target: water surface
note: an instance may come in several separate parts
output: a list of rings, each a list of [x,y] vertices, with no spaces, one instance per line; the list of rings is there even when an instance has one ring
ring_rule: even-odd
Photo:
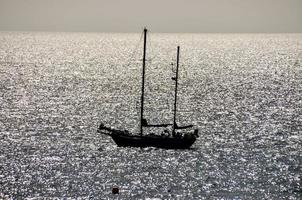
[[[302,149],[302,34],[279,34],[151,34],[147,49],[146,94],[146,118],[151,123],[172,123],[173,87],[171,63],[176,61],[176,45],[181,46],[178,116],[177,120],[180,125],[195,123],[200,129],[200,137],[190,150],[167,150],[152,148],[118,148],[109,137],[98,134],[96,130],[100,122],[113,127],[138,132],[141,68],[142,43],[139,43],[140,34],[57,33],[1,32],[0,37],[0,187],[0,198],[51,198],[76,197],[97,199],[110,198],[217,199],[301,199]],[[113,186],[120,187],[120,194],[115,196],[110,193]]]

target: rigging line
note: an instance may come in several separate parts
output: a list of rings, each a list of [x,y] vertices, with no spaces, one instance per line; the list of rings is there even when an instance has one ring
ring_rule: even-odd
[[[146,34],[148,34],[148,42],[147,40],[149,47],[150,51],[149,55],[153,55],[153,51],[154,53],[153,48],[151,42],[151,36],[150,31]],[[152,61],[151,57],[149,60]]]
[[[132,60],[133,60],[134,57],[137,52],[140,42],[141,43],[143,36],[143,32],[142,32],[139,40],[135,47],[133,52],[131,54],[130,58],[128,60],[127,64],[124,66],[129,67],[129,65],[130,65]]]
[[[146,34],[148,34],[148,39],[149,37],[148,41],[150,48],[151,52],[150,50],[150,55],[154,55],[150,57],[151,58],[147,60],[150,60],[151,63],[155,57],[156,58],[157,57],[156,53],[153,52],[155,52],[152,43],[153,45],[151,37],[151,32],[150,31]]]

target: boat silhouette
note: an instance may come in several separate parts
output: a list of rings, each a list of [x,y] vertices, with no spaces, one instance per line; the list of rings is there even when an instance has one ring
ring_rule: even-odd
[[[173,123],[171,124],[148,124],[147,120],[144,117],[144,106],[145,84],[145,75],[146,53],[147,30],[145,27],[144,32],[143,62],[142,69],[142,77],[140,117],[140,130],[139,134],[132,134],[126,130],[120,130],[108,127],[101,123],[96,132],[103,134],[111,136],[114,141],[118,146],[123,147],[154,147],[168,149],[183,149],[190,148],[195,141],[198,137],[198,129],[192,125],[182,126],[178,126],[176,122],[177,106],[178,77],[179,59],[180,46],[177,47],[177,63],[175,77],[171,77],[175,82],[174,110]],[[165,130],[161,130],[154,133],[144,134],[144,129],[149,127],[160,128],[166,128]]]

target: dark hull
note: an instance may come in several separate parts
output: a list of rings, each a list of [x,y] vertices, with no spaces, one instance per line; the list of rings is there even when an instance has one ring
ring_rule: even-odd
[[[167,137],[163,137],[154,135],[140,136],[127,135],[121,134],[114,134],[114,133],[110,135],[117,145],[123,147],[154,147],[168,149],[185,149],[190,148],[195,141],[196,141],[196,137],[183,137],[177,138]]]

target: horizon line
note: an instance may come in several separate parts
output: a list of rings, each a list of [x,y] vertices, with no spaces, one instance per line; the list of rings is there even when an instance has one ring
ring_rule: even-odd
[[[74,30],[76,31],[66,30],[0,30],[0,32],[28,32],[47,33],[99,33],[118,34],[138,34],[142,32],[143,30],[142,28],[142,31],[80,31]],[[183,32],[163,31],[159,31],[153,32],[155,31],[150,31],[150,29],[147,30],[153,34],[302,34],[302,32],[212,32],[208,31],[202,32],[195,31],[189,32]]]

